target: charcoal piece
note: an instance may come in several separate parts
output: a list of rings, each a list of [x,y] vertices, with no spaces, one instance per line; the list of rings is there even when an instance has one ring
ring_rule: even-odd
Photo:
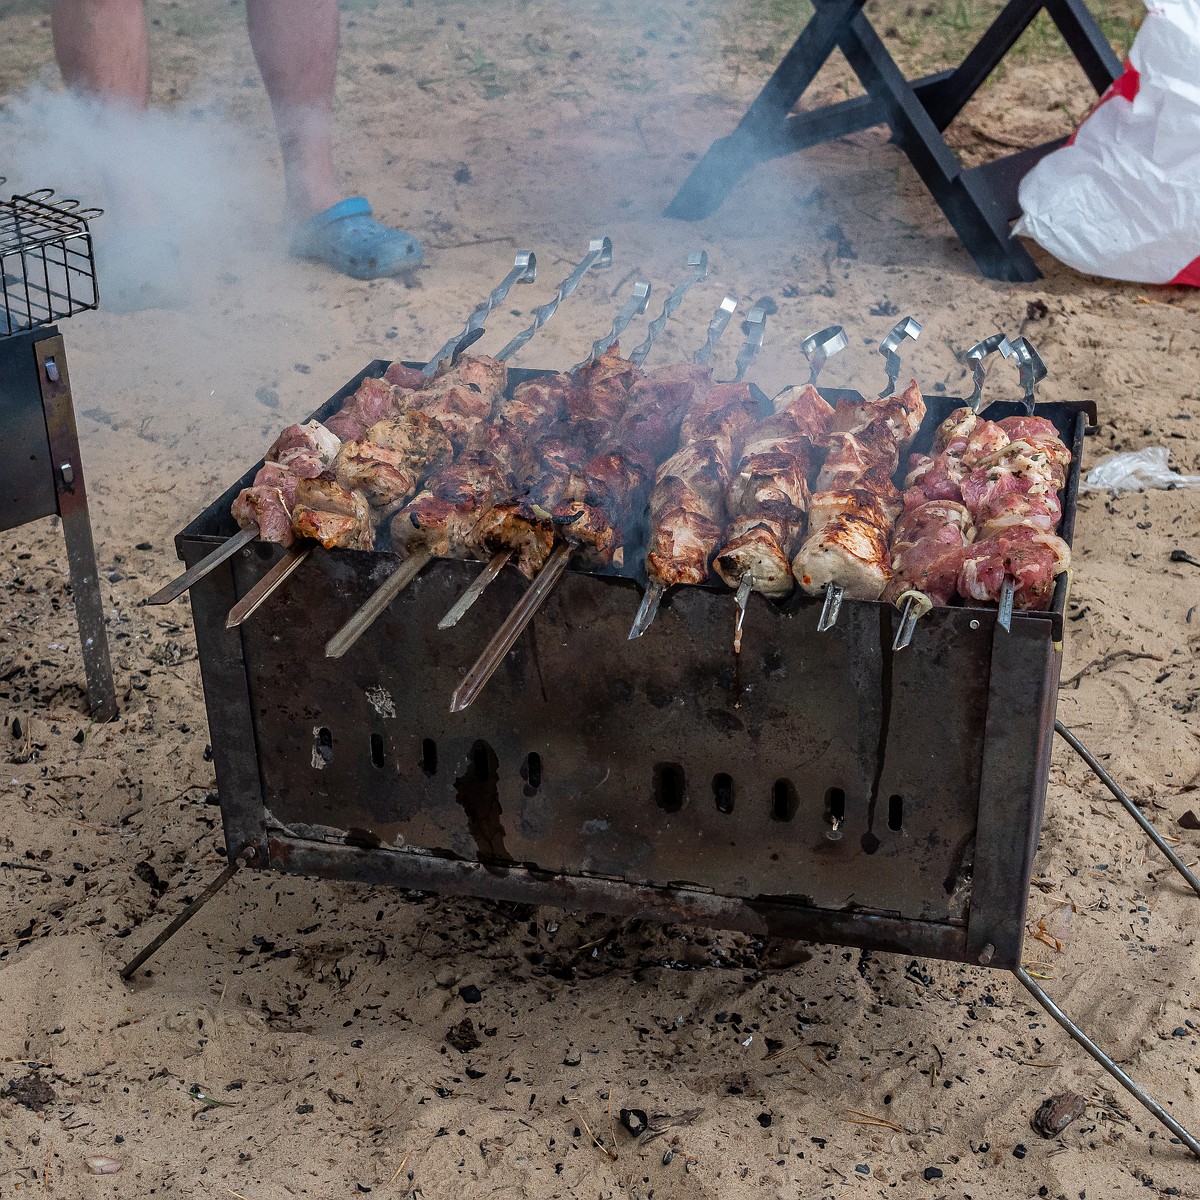
[[[481,1043],[471,1019],[467,1017],[447,1031],[446,1038],[447,1042],[461,1053],[466,1053],[479,1047]]]

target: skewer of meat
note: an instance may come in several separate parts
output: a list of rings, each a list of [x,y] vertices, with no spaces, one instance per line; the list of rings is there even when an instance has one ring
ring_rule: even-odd
[[[530,381],[518,388],[513,400],[517,404],[532,402],[539,411],[536,420],[518,414],[515,421],[522,433],[521,451],[506,467],[506,476],[487,489],[486,494],[475,495],[467,513],[470,523],[465,535],[450,542],[442,556],[451,553],[473,555],[487,550],[476,535],[496,504],[515,504],[524,487],[519,481],[530,477],[534,469],[538,434],[546,435],[563,417],[566,397],[576,389],[578,380],[590,380],[594,371],[598,380],[608,375],[608,368],[593,366],[617,357],[609,353],[617,344],[618,338],[634,317],[646,311],[652,286],[646,280],[637,280],[629,299],[616,316],[607,334],[596,340],[588,357],[570,371]],[[512,547],[502,545],[493,551],[485,567],[438,623],[438,629],[451,628],[461,620],[514,555]],[[524,574],[532,574],[532,562],[526,557],[520,563]],[[614,370],[621,372],[625,369],[625,361],[617,358]]]
[[[405,555],[399,568],[326,645],[327,657],[341,657],[396,596],[434,557],[470,551],[481,510],[490,503],[492,494],[510,488],[525,456],[527,443],[538,429],[559,420],[563,403],[562,390],[540,379],[521,384],[510,398],[499,398],[487,421],[475,424],[460,455],[428,476],[424,488],[391,517],[392,548]],[[625,306],[615,325],[623,326],[639,306],[644,309],[650,286],[639,280],[633,300]]]
[[[428,468],[452,455],[456,439],[461,439],[474,421],[485,418],[505,386],[506,372],[503,364],[483,356],[461,359],[427,385],[398,397],[399,415],[375,422],[360,438],[342,442],[327,470],[317,477],[298,480],[290,519],[295,539],[282,557],[229,612],[225,626],[231,630],[244,622],[317,547],[372,550],[379,513],[411,491]]]
[[[958,587],[963,599],[997,602],[1000,627],[1010,630],[1013,607],[1031,611],[1046,607],[1051,597],[1055,578],[1069,568],[1070,552],[1064,541],[1055,534],[1062,515],[1058,494],[1064,485],[1072,456],[1049,421],[1035,416],[1008,417],[996,424],[1011,440],[984,460],[962,481],[964,502],[971,508],[980,533],[963,562]]]
[[[900,494],[892,482],[900,454],[918,431],[926,407],[914,380],[899,397],[893,394],[901,363],[895,350],[906,338],[919,336],[920,326],[909,317],[897,324],[879,348],[887,363],[888,385],[876,400],[840,401],[836,409],[826,460],[816,481],[809,511],[809,533],[793,561],[793,572],[805,592],[825,595],[817,631],[825,632],[836,623],[843,598],[878,599],[890,576],[888,544],[895,519],[901,510]]]
[[[375,422],[359,423],[364,409],[371,398],[382,399],[390,406],[396,394],[390,389],[414,390],[422,384],[421,374],[397,362],[389,366],[381,382],[373,378],[363,381],[354,397],[338,414],[334,414],[324,428],[339,439],[356,436]],[[256,512],[249,512],[240,522],[240,531],[174,580],[145,600],[146,604],[166,604],[178,597],[262,534]],[[271,505],[264,539],[290,544],[290,519],[285,527],[279,518],[290,513],[297,477],[293,471],[288,477],[273,469],[261,479],[257,475],[251,487],[261,487],[259,504],[264,505],[275,489],[282,493],[279,506]],[[518,252],[514,267],[480,307],[486,315],[507,293],[514,282],[532,282],[536,273],[536,260],[531,252]],[[469,333],[480,309],[476,309],[455,346]],[[444,347],[430,361],[436,363],[445,357],[448,348]],[[391,413],[381,413],[377,420]]]
[[[532,619],[564,571],[580,540],[588,542],[592,553],[600,548],[594,536],[604,524],[619,526],[632,521],[642,508],[636,499],[648,482],[657,454],[664,453],[672,431],[682,419],[682,402],[692,397],[699,382],[710,378],[706,367],[692,365],[691,374],[672,368],[664,390],[649,379],[641,381],[642,394],[631,401],[611,432],[609,454],[621,460],[614,483],[597,477],[600,473],[595,458],[585,466],[582,483],[598,492],[607,513],[597,526],[588,513],[588,525],[582,532],[577,524],[567,529],[566,538],[552,553],[535,580],[486,647],[451,698],[451,712],[462,711],[472,703]],[[568,518],[581,501],[590,508],[587,496],[569,493],[560,495],[559,516],[563,515],[561,504],[566,501]],[[648,447],[640,457],[634,447],[619,440],[634,435]],[[653,342],[638,348],[643,361]]]
[[[567,395],[587,395],[590,401],[574,414],[569,434],[554,447],[547,446],[533,452],[540,457],[559,460],[540,481],[528,484],[506,502],[499,503],[480,517],[480,545],[493,554],[481,573],[437,625],[440,630],[456,625],[514,555],[520,572],[531,578],[552,552],[556,528],[598,514],[588,511],[578,503],[593,489],[607,498],[607,507],[620,506],[638,486],[638,474],[646,469],[628,461],[620,447],[607,447],[607,457],[593,459],[567,483],[561,478],[571,456],[565,447],[582,440],[598,454],[604,453],[597,444],[611,434],[613,412],[592,414],[597,365],[615,342],[619,330],[616,323],[609,337],[594,344],[590,356],[566,374],[573,383]],[[670,291],[658,316],[649,323],[644,341],[630,353],[628,361],[639,368],[690,288],[708,276],[708,259],[705,250],[691,251],[687,263],[693,272]],[[572,541],[594,540],[603,528],[614,538],[620,522],[602,516],[601,529],[573,523],[569,532]],[[551,512],[548,520],[535,510],[549,511],[544,503],[547,491],[557,494],[560,511]],[[542,494],[531,515],[528,510],[531,494]],[[613,562],[624,551],[614,546]],[[574,508],[569,501],[571,491],[576,493]],[[620,396],[609,387],[612,399]]]
[[[745,432],[759,415],[759,401],[743,378],[764,339],[766,308],[757,304],[744,323],[746,337],[738,356],[734,382],[713,385],[687,415],[680,429],[679,450],[658,467],[649,503],[649,531],[645,564],[648,584],[628,636],[630,641],[643,635],[655,619],[665,591],[677,584],[703,584],[709,577],[711,559],[718,548],[725,521],[725,500],[732,475],[739,461]]]
[[[719,577],[736,592],[735,653],[739,652],[747,603],[752,590],[772,599],[784,599],[795,586],[790,564],[804,537],[810,496],[807,480],[815,468],[819,450],[826,445],[835,412],[811,384],[780,395],[773,414],[750,428],[745,436],[740,459],[724,498],[727,522],[722,545],[712,564]]]
[[[362,635],[433,558],[436,550],[430,546],[413,553],[400,564],[326,644],[327,657],[341,657]],[[586,255],[560,284],[550,300],[534,309],[532,323],[508,342],[492,360],[504,370],[503,363],[526,344],[553,316],[565,299],[573,294],[584,274],[591,268],[611,266],[612,246],[610,239],[603,237],[591,241]],[[462,396],[428,404],[422,411],[433,418],[453,439],[455,448],[463,449],[478,429],[486,423],[495,407],[502,403],[506,386],[506,381],[488,397],[485,410],[483,389],[476,397]],[[397,487],[390,496],[384,497],[384,516],[391,518],[415,492],[427,469],[406,488]],[[450,459],[447,455],[425,464],[431,470]]]

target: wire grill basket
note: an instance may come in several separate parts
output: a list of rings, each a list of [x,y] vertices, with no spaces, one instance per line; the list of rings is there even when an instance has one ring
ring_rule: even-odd
[[[87,222],[102,213],[102,209],[81,207],[76,199],[56,198],[52,189],[45,188],[0,202],[0,336],[20,333],[98,306],[98,300],[92,239]]]

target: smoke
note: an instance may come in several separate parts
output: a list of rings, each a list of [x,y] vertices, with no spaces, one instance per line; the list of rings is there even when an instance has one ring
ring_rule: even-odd
[[[158,301],[186,308],[198,279],[215,264],[235,262],[266,252],[278,255],[281,249],[276,207],[261,198],[279,193],[267,172],[263,144],[216,102],[193,102],[179,109],[141,111],[38,85],[6,101],[0,116],[0,136],[5,144],[4,165],[9,193],[48,187],[106,210],[92,225],[104,306],[115,309],[147,287],[156,290]]]

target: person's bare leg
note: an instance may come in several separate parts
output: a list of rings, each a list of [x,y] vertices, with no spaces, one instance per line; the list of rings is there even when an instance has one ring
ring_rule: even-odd
[[[147,34],[142,0],[54,0],[52,8],[52,34],[55,53],[64,81],[74,91],[141,110],[147,106],[149,73]]]
[[[311,0],[300,7],[292,0],[247,0],[247,23],[252,47],[271,102],[282,149],[288,216],[294,221],[303,221],[339,202],[344,197],[335,180],[332,153],[332,106],[338,54],[339,24],[337,0]]]

